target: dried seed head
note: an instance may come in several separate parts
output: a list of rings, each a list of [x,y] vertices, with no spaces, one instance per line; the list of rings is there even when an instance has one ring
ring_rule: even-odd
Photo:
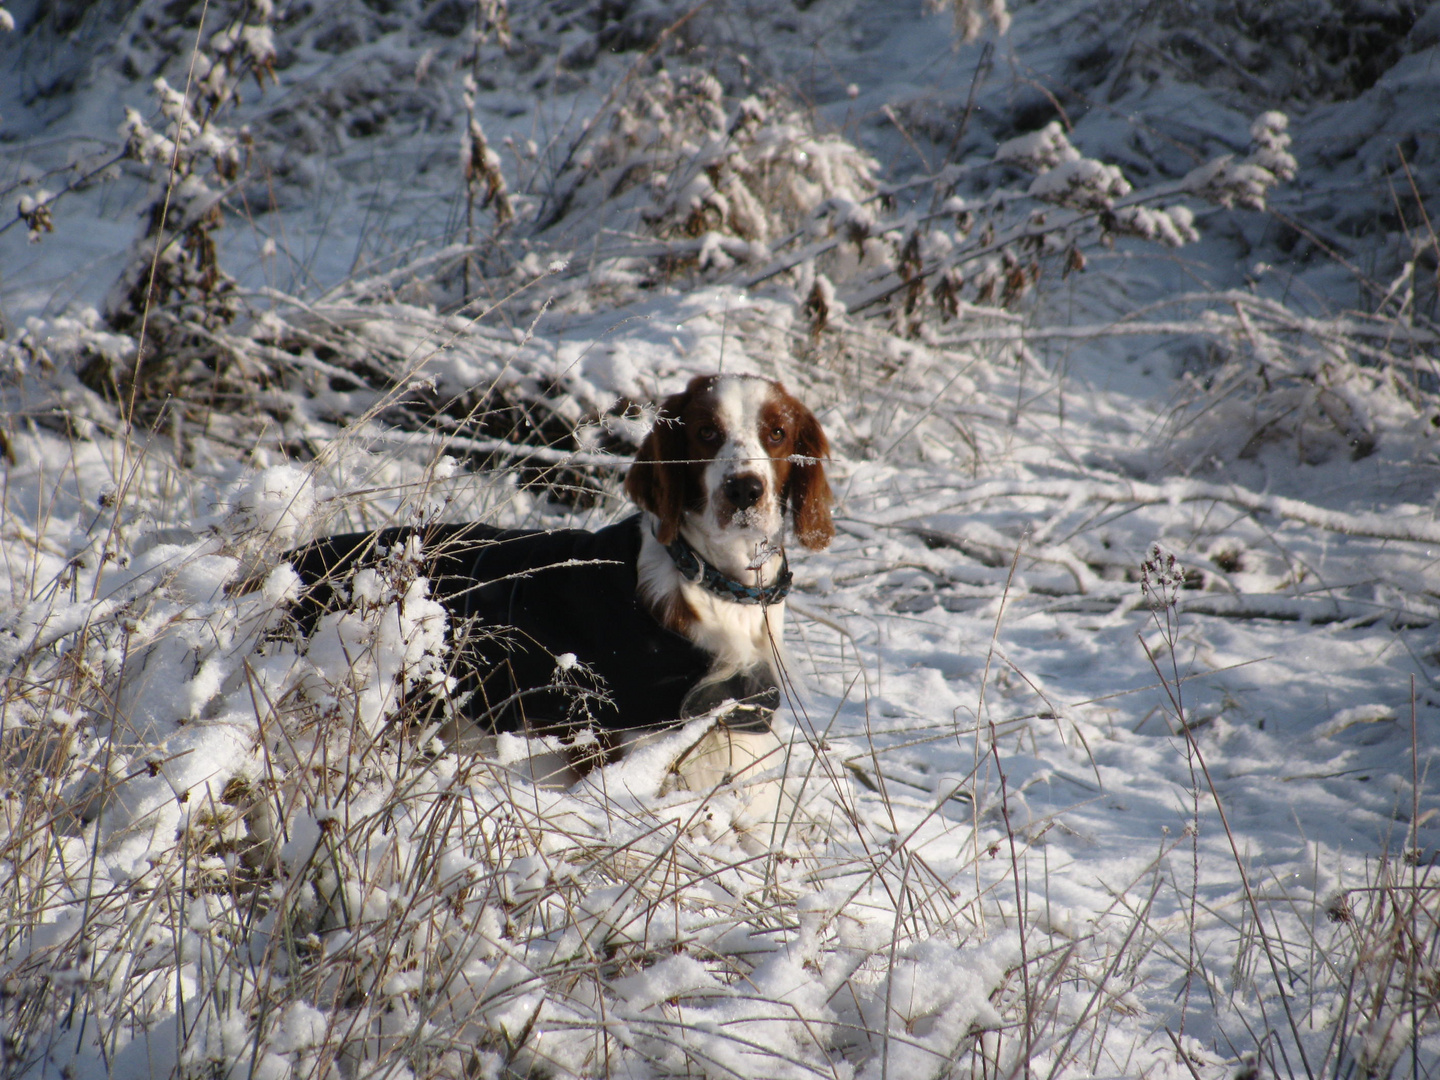
[[[1355,915],[1348,893],[1342,891],[1331,896],[1327,901],[1324,908],[1327,919],[1334,923],[1350,923]]]

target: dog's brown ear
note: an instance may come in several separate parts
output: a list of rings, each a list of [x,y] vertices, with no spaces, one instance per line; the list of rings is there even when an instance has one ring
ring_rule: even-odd
[[[811,550],[821,550],[828,546],[835,533],[830,513],[831,493],[822,462],[829,454],[828,441],[818,421],[808,408],[796,402],[798,423],[794,454],[815,460],[809,463],[797,463],[792,468],[789,483],[794,532],[801,544]]]
[[[680,420],[689,399],[689,389],[666,399],[661,405],[653,427],[642,443],[626,476],[625,487],[630,498],[640,507],[654,514],[658,520],[657,539],[664,544],[670,544],[678,534],[686,498],[686,469],[683,463],[689,454]]]

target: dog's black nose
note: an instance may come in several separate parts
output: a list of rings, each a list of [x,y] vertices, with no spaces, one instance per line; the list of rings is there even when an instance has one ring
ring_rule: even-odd
[[[762,480],[754,474],[737,474],[725,479],[722,485],[723,496],[737,509],[744,510],[754,506],[761,498],[764,488]]]

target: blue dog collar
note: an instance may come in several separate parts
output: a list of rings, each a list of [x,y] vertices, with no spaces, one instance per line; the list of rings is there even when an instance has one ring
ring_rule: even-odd
[[[792,574],[788,566],[788,560],[783,551],[780,570],[774,582],[764,587],[748,585],[727,576],[706,561],[677,533],[676,539],[666,547],[681,576],[693,584],[697,584],[716,595],[743,604],[774,604],[784,599],[789,593],[792,581]]]

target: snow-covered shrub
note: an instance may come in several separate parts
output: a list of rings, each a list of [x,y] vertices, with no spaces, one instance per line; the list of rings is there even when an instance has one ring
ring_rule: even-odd
[[[976,187],[976,165],[948,166],[936,175],[888,192],[878,179],[878,164],[839,135],[820,132],[812,116],[775,94],[731,98],[709,73],[662,70],[627,87],[613,108],[592,121],[557,174],[533,239],[592,253],[569,279],[609,301],[665,285],[720,280],[789,297],[817,335],[844,316],[884,317],[909,337],[929,333],[969,305],[1012,307],[1029,296],[1048,262],[1065,274],[1085,268],[1086,250],[1124,235],[1177,248],[1198,239],[1193,209],[1183,199],[1226,205],[1260,206],[1267,188],[1294,176],[1283,114],[1268,113],[1254,124],[1252,154],[1240,163],[1226,156],[1197,171],[1184,181],[1135,190],[1117,166],[1082,156],[1058,121],[1000,144],[986,170],[994,180],[985,194],[965,199],[956,193],[961,183]],[[1005,178],[1017,171],[1031,174],[1022,192],[1005,186]],[[913,196],[929,187],[929,211]]]
[[[25,222],[31,242],[38,242],[44,234],[53,232],[53,221],[50,205],[56,196],[43,188],[32,192],[28,192],[20,197],[17,204],[17,215]]]
[[[1238,162],[1229,156],[1221,157],[1194,170],[1182,180],[1182,190],[1226,207],[1236,205],[1255,210],[1265,209],[1265,191],[1277,182],[1292,179],[1298,165],[1288,150],[1290,139],[1286,132],[1288,120],[1283,113],[1267,112],[1255,121],[1250,130],[1252,145],[1250,155]]]
[[[1361,460],[1375,452],[1385,432],[1407,438],[1427,427],[1434,412],[1433,396],[1419,385],[1414,372],[1382,345],[1393,331],[1386,323],[1339,316],[1326,319],[1304,318],[1280,304],[1239,292],[1226,295],[1230,310],[1212,308],[1213,297],[1195,296],[1179,298],[1180,305],[1209,308],[1193,326],[1214,343],[1206,358],[1190,365],[1184,375],[1195,396],[1173,414],[1178,438],[1175,457],[1221,461],[1256,458],[1275,446],[1290,461],[1317,464],[1339,457]]]
[[[240,83],[252,77],[258,85],[275,78],[276,47],[271,26],[271,4],[241,3],[228,24],[210,36],[204,51],[197,49],[185,83],[177,88],[161,74],[152,83],[158,106],[158,125],[130,108],[121,127],[125,157],[149,173],[153,192],[140,235],[105,305],[109,327],[136,340],[135,360],[123,369],[101,362],[81,368],[80,377],[92,388],[141,407],[143,416],[152,412],[154,401],[176,397],[183,407],[210,408],[250,384],[261,374],[216,345],[211,335],[235,321],[240,309],[234,280],[220,267],[217,233],[224,223],[223,202],[246,166],[248,133],[226,128],[218,117],[235,98]]]
[[[1116,165],[1083,156],[1058,122],[1000,145],[991,162],[954,165],[899,190],[885,188],[875,160],[774,87],[730,94],[713,71],[663,53],[618,77],[606,102],[548,155],[502,154],[479,121],[488,63],[527,48],[533,13],[512,20],[503,4],[466,11],[468,56],[449,54],[464,74],[453,120],[461,137],[466,242],[433,248],[399,268],[362,271],[314,304],[271,295],[264,315],[247,307],[219,263],[215,240],[229,184],[238,183],[245,147],[217,119],[238,76],[249,70],[262,80],[284,63],[285,33],[306,38],[323,14],[282,15],[284,33],[272,37],[268,23],[237,24],[213,36],[188,103],[169,83],[159,84],[174,137],[133,114],[126,123],[129,152],[162,171],[177,160],[165,237],[155,233],[162,197],[108,312],[112,328],[134,340],[146,326],[138,363],[84,362],[84,381],[113,395],[137,382],[142,411],[165,407],[205,414],[245,439],[258,427],[302,453],[321,430],[359,415],[410,431],[438,428],[477,460],[523,462],[526,480],[544,479],[561,497],[585,502],[605,487],[605,475],[575,455],[598,447],[581,432],[635,406],[630,389],[582,378],[548,359],[543,345],[492,330],[493,310],[474,301],[499,289],[510,314],[539,318],[547,308],[574,315],[704,283],[722,283],[789,304],[809,333],[786,351],[803,358],[830,332],[877,317],[909,338],[924,337],[975,308],[1027,305],[1040,278],[1083,271],[1094,248],[1125,236],[1177,247],[1198,237],[1189,200],[1253,203],[1293,169],[1280,116],[1256,126],[1256,150],[1244,162],[1218,161],[1183,184],[1135,189]],[[492,210],[495,229],[479,243],[475,216]],[[1001,30],[1006,11],[1000,3],[987,10]],[[531,169],[521,184],[506,172]],[[462,307],[474,323],[446,314]],[[368,9],[353,18],[385,21]]]
[[[657,253],[666,271],[721,272],[739,263],[755,264],[769,257],[771,244],[802,229],[822,207],[857,205],[874,195],[877,163],[838,135],[823,133],[799,107],[775,92],[729,99],[717,78],[706,71],[662,71],[632,84],[594,134],[578,143],[572,161],[555,179],[562,189],[542,215],[542,225],[563,235],[603,228],[642,230],[669,243]]]
[[[1199,239],[1194,212],[1182,197],[1223,205],[1259,205],[1267,188],[1294,175],[1295,160],[1286,152],[1285,116],[1267,112],[1252,128],[1256,148],[1243,163],[1224,157],[1198,170],[1179,185],[1162,183],[1136,191],[1117,166],[1082,156],[1058,120],[998,145],[990,167],[1031,174],[1022,192],[996,183],[988,194],[967,199],[955,193],[963,177],[973,187],[973,171],[950,165],[931,180],[931,212],[921,215],[867,215],[862,235],[876,238],[881,253],[845,269],[826,268],[842,309],[859,314],[883,313],[906,336],[934,335],[936,328],[970,306],[1012,308],[1029,296],[1049,263],[1066,276],[1087,266],[1087,250],[1110,246],[1123,235],[1176,248]],[[813,310],[823,310],[807,290],[804,294]]]

